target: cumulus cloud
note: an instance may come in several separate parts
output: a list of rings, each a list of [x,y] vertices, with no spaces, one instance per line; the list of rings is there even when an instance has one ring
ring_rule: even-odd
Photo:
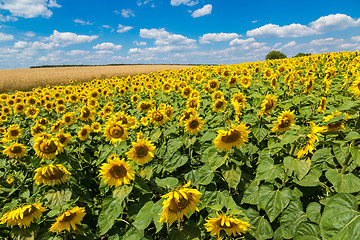
[[[119,23],[117,32],[120,33],[124,33],[134,28],[131,26],[125,26],[120,24]]]
[[[163,28],[159,28],[161,29],[140,29],[140,37],[145,38],[155,39],[155,44],[158,45],[188,45],[195,44],[196,40],[188,38],[178,34],[173,34],[168,32]]]
[[[74,22],[77,23],[78,23],[82,25],[92,25],[95,24],[88,21],[86,21],[79,19],[75,19]]]
[[[188,0],[171,0],[170,4],[173,6],[178,6],[182,4],[189,6],[193,6],[197,4],[198,4],[198,0],[194,1]]]
[[[314,46],[318,46],[333,45],[337,45],[345,41],[343,40],[345,39],[324,38],[326,39],[318,39],[312,40],[309,44]]]
[[[295,46],[296,44],[296,42],[294,41],[292,41],[288,43],[283,46],[282,49]]]
[[[116,45],[110,42],[103,42],[105,43],[97,44],[97,45],[93,47],[93,49],[102,50],[120,50],[122,47],[122,45]]]
[[[245,45],[255,42],[255,39],[253,38],[243,39],[239,39],[237,38],[233,40],[229,43],[230,46]]]
[[[90,54],[90,51],[80,50],[71,50],[71,51],[66,53],[66,55],[71,56],[79,56],[86,55]]]
[[[121,14],[122,16],[126,18],[133,17],[135,16],[135,14],[133,10],[129,9],[122,9]]]
[[[16,43],[15,41],[14,48],[24,48],[28,46],[30,44],[28,42],[24,41],[17,41]]]
[[[10,41],[14,39],[14,36],[10,34],[2,33],[0,31],[0,41]]]
[[[345,43],[338,46],[339,49],[352,49],[359,48],[360,46],[358,44],[354,43],[353,44],[351,43]]]
[[[350,27],[355,27],[360,26],[360,19],[354,19],[344,14],[331,14],[327,16],[323,16],[307,25],[305,25],[294,23],[289,25],[281,26],[270,23],[255,29],[247,31],[247,36],[250,37],[300,37],[313,35],[320,34],[332,31],[338,30],[342,30],[346,29]]]
[[[54,43],[58,43],[64,45],[64,46],[72,44],[77,44],[86,42],[90,42],[99,37],[96,35],[79,35],[75,33],[69,32],[59,32],[56,30],[54,30],[52,35],[49,37],[44,39]]]
[[[199,42],[202,44],[208,44],[212,42],[228,41],[232,40],[241,36],[236,33],[207,33],[200,37]]]
[[[360,36],[353,36],[352,38],[351,36],[351,41],[353,41],[360,42]]]
[[[142,49],[138,48],[133,48],[129,49],[128,53],[131,54],[141,54],[148,55],[162,53],[176,51],[184,50],[195,49],[198,47],[194,45],[190,45],[188,46],[159,46],[146,48]]]
[[[144,46],[148,44],[145,42],[144,42],[140,41],[142,42],[134,41],[133,40],[133,44],[140,46]]]
[[[10,15],[5,16],[1,14],[0,15],[0,22],[4,22],[15,21],[19,20],[17,18]]]
[[[0,9],[8,10],[11,14],[12,16],[17,17],[29,18],[33,18],[41,16],[47,18],[51,17],[53,13],[49,8],[60,7],[62,7],[58,4],[57,4],[55,0],[30,0],[32,1],[26,0],[1,0],[0,3]]]
[[[212,10],[212,5],[210,4],[205,5],[203,8],[198,9],[193,12],[191,16],[194,18],[195,18],[211,14]]]

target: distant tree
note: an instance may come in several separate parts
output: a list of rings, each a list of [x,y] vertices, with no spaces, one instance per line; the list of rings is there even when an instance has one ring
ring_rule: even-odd
[[[269,52],[266,56],[265,58],[266,60],[279,59],[287,58],[287,56],[283,53],[282,52],[273,50],[274,51]]]
[[[309,56],[312,54],[310,53],[299,53],[294,57],[298,57]]]

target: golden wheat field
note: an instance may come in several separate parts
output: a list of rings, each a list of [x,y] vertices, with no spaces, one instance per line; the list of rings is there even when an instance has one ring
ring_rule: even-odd
[[[8,69],[0,70],[0,92],[12,90],[30,90],[34,87],[50,85],[55,85],[68,82],[71,79],[76,80],[80,82],[87,81],[97,78],[110,78],[114,76],[122,76],[142,74],[168,69],[170,70],[190,67],[190,65],[125,65],[123,66],[100,66],[78,67],[31,68],[27,69]]]

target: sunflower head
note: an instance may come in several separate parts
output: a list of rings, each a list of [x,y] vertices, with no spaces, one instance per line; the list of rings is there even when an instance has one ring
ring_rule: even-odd
[[[107,163],[103,163],[100,168],[100,175],[102,178],[105,184],[108,184],[110,187],[115,186],[113,187],[118,187],[124,184],[130,184],[130,181],[135,179],[135,174],[132,170],[128,162],[116,156],[112,156],[112,157],[108,159]]]
[[[156,125],[160,125],[168,121],[169,119],[165,113],[163,109],[160,109],[154,108],[148,112],[148,119],[150,119],[150,122]]]
[[[202,128],[204,124],[204,122],[201,117],[199,117],[196,115],[191,117],[186,121],[185,126],[186,131],[190,134],[194,134],[201,131]]]
[[[76,230],[76,225],[81,225],[81,222],[86,213],[85,212],[85,208],[83,207],[77,207],[77,206],[73,208],[64,212],[63,214],[56,218],[56,222],[49,228],[49,231],[55,231],[58,233],[63,232],[61,231],[66,230],[69,232],[73,231],[71,230]]]
[[[215,101],[213,105],[213,110],[216,112],[222,112],[224,111],[227,104],[227,101],[224,99],[219,99]]]
[[[42,203],[33,203],[35,204],[30,204],[19,207],[11,211],[7,212],[2,216],[0,220],[0,224],[8,223],[7,224],[7,226],[11,225],[13,226],[17,225],[21,228],[26,228],[30,226],[34,219],[39,219],[43,212],[47,210],[47,208],[43,207],[42,208]]]
[[[35,174],[34,179],[36,184],[41,185],[39,184],[52,185],[56,185],[61,184],[66,182],[68,177],[72,175],[71,174],[67,169],[66,167],[60,164],[50,164],[46,166],[38,168],[35,170]]]
[[[91,132],[91,128],[90,125],[86,125],[80,129],[78,133],[78,137],[80,141],[84,141],[85,140],[89,137]]]
[[[269,114],[276,106],[277,104],[277,98],[274,94],[274,96],[272,96],[269,94],[267,94],[261,105],[261,110],[258,114],[261,116]]]
[[[50,135],[50,139],[48,136],[36,135],[35,140],[34,146],[35,154],[43,159],[47,159],[47,160],[55,158],[57,154],[61,153],[63,149],[62,148],[59,142],[59,139]]]
[[[15,140],[19,139],[22,135],[23,134],[23,130],[18,126],[20,125],[14,124],[12,125],[7,129],[6,138],[10,140]]]
[[[155,150],[156,148],[151,141],[149,141],[146,139],[142,138],[138,138],[137,141],[132,143],[133,148],[129,151],[126,153],[129,159],[130,159],[136,162],[141,165],[142,165],[149,162],[153,159]]]
[[[216,138],[214,140],[215,147],[221,150],[222,151],[230,151],[231,148],[236,147],[238,148],[239,145],[245,145],[245,144],[248,140],[248,134],[251,132],[246,129],[250,128],[243,123],[240,123],[237,127],[234,125],[228,130],[218,130],[218,134]]]
[[[22,144],[17,143],[13,143],[11,144],[3,150],[3,154],[11,158],[19,159],[26,155],[27,154],[27,150],[25,146]]]
[[[288,111],[284,111],[280,114],[282,115],[278,117],[276,126],[271,129],[272,132],[284,132],[289,130],[291,126],[293,126],[295,123],[294,118],[295,120],[294,112],[290,112],[290,110],[286,110]]]
[[[106,138],[106,141],[110,141],[112,143],[123,141],[127,138],[128,134],[126,126],[120,122],[108,121],[104,130],[104,134]]]
[[[198,211],[197,206],[200,200],[201,193],[197,189],[193,189],[189,188],[190,182],[189,182],[180,188],[172,191],[162,196],[162,198],[167,198],[163,203],[163,210],[161,214],[160,221],[168,224],[170,227],[174,221],[180,220],[186,215],[192,212]]]

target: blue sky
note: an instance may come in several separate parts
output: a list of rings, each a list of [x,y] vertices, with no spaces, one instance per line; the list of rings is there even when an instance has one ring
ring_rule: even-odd
[[[353,51],[360,49],[360,0],[325,1],[317,0],[290,1],[286,0],[260,0],[256,1],[238,0],[95,0],[0,0],[0,69],[25,68],[35,65],[68,64],[155,63],[229,64],[264,60],[265,55],[272,50],[279,50],[290,57],[302,52],[315,54],[324,52]]]

